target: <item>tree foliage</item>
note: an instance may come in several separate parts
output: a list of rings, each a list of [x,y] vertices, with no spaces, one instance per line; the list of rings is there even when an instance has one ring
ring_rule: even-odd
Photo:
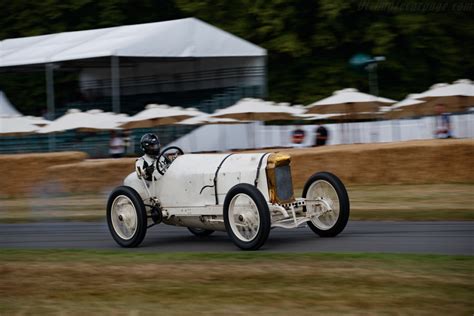
[[[453,5],[437,10],[437,1],[425,1],[424,7],[403,5],[398,1],[369,1],[319,0],[241,1],[235,10],[225,10],[210,0],[201,1],[197,4],[189,0],[177,0],[178,5],[183,11],[217,25],[264,47],[269,50],[269,78],[270,98],[305,103],[311,102],[343,87],[354,87],[368,91],[368,81],[365,73],[356,73],[347,66],[349,58],[359,52],[387,57],[387,61],[380,64],[379,69],[380,94],[399,99],[411,92],[420,92],[437,82],[449,82],[459,78],[472,77],[474,70],[474,21],[471,17],[474,6],[468,6],[456,11]],[[378,3],[386,4],[381,7]]]
[[[230,1],[208,0],[142,0],[138,1],[126,0],[76,0],[72,1],[48,0],[35,2],[23,0],[4,1],[0,13],[0,39],[51,33],[157,21],[194,16],[268,49],[269,98],[276,101],[287,101],[306,104],[328,95],[335,90],[347,87],[355,87],[368,92],[367,73],[355,71],[349,67],[348,60],[356,53],[385,56],[387,60],[378,66],[380,93],[384,96],[401,100],[407,93],[424,91],[435,82],[450,82],[459,78],[472,78],[474,73],[474,6],[455,1],[440,7],[440,1],[393,1],[387,0],[371,1],[315,0],[252,0]],[[6,82],[0,75],[0,85],[20,107],[29,103],[21,98],[15,80]],[[44,89],[44,83],[38,84],[42,79],[32,77],[30,85],[36,96]]]

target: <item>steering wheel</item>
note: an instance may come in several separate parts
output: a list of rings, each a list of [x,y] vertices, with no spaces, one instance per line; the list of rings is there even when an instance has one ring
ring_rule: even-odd
[[[174,160],[179,156],[184,154],[184,152],[180,148],[175,146],[171,146],[162,151],[162,152],[158,157],[156,161],[156,168],[158,172],[162,175],[164,175],[167,170]]]

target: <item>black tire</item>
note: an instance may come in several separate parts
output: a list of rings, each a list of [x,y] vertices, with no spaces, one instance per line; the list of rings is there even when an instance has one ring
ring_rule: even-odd
[[[162,175],[164,175],[167,169],[168,169],[172,162],[165,156],[166,152],[173,150],[175,150],[178,155],[183,155],[184,153],[182,149],[176,146],[170,146],[162,151],[160,155],[157,157],[156,162],[156,168],[158,172]]]
[[[206,237],[214,233],[214,230],[209,230],[201,228],[188,227],[188,230],[194,235],[198,237]]]
[[[346,188],[340,179],[336,176],[328,172],[319,172],[311,176],[307,181],[304,187],[302,197],[306,198],[309,189],[314,182],[323,180],[330,184],[336,192],[337,196],[339,200],[339,216],[334,224],[331,228],[327,229],[323,229],[319,228],[312,222],[308,220],[308,226],[317,234],[322,237],[332,237],[336,236],[343,231],[346,226],[349,219],[350,211],[350,204],[349,199]],[[306,206],[305,211],[306,213]]]
[[[126,186],[120,186],[115,189],[110,195],[108,199],[107,208],[107,221],[109,230],[113,238],[120,246],[128,248],[137,247],[143,240],[146,234],[147,228],[147,215],[145,206],[141,198],[137,192],[133,188]],[[112,207],[115,200],[120,196],[124,196],[128,198],[132,203],[134,207],[136,214],[137,225],[136,230],[133,235],[130,239],[125,239],[120,236],[116,231],[113,224],[112,213]]]
[[[223,212],[225,227],[230,238],[234,243],[235,245],[244,250],[257,250],[267,241],[271,227],[271,219],[269,209],[266,200],[260,191],[254,185],[243,183],[236,185],[230,189],[225,198]],[[229,218],[229,210],[230,204],[234,197],[239,194],[243,194],[248,196],[255,204],[258,210],[259,222],[257,233],[254,238],[248,241],[242,240],[234,233]]]

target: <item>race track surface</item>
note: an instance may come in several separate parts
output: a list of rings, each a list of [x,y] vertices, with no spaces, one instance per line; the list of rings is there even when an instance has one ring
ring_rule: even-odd
[[[454,254],[474,255],[474,222],[384,222],[352,221],[338,237],[332,238],[319,238],[307,227],[289,230],[281,229],[272,230],[269,238],[261,250],[267,252],[345,252],[399,253]],[[0,248],[43,249],[120,249],[111,238],[106,223],[87,223],[68,222],[62,223],[0,224]],[[189,252],[230,252],[239,251],[224,232],[217,232],[208,237],[200,238],[193,236],[186,228],[169,226],[162,224],[150,229],[140,248],[134,249],[123,249],[123,251]]]

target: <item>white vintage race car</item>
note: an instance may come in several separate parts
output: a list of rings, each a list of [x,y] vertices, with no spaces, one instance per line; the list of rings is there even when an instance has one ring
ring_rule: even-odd
[[[294,198],[290,165],[291,157],[281,153],[189,154],[183,155],[179,148],[171,147],[162,152],[155,162],[157,176],[153,176],[152,181],[147,181],[133,172],[124,181],[124,185],[117,188],[110,194],[107,205],[107,216],[108,226],[115,241],[122,247],[137,247],[143,240],[148,228],[159,223],[187,227],[190,232],[198,236],[207,236],[216,231],[226,231],[232,241],[240,248],[246,250],[254,250],[260,248],[268,238],[270,230],[275,227],[295,228],[306,223],[318,236],[331,237],[338,235],[345,227],[348,221],[350,208],[348,195],[342,182],[335,175],[325,172],[314,173],[306,182],[301,198]]]

